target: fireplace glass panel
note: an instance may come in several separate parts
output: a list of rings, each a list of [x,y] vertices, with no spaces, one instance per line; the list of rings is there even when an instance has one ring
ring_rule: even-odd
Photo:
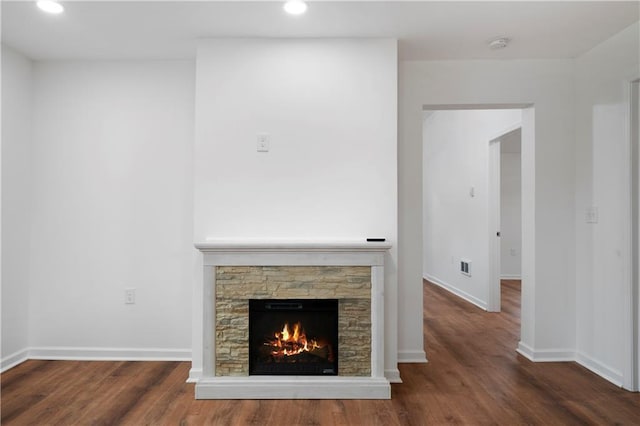
[[[338,299],[251,299],[249,303],[249,375],[338,375]]]

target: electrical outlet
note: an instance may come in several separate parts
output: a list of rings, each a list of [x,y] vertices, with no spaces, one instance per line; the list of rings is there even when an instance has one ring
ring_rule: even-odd
[[[135,304],[135,293],[136,289],[134,288],[125,288],[125,304]]]
[[[517,254],[517,250],[515,248],[511,248],[510,251],[510,255],[512,256],[516,256]]]

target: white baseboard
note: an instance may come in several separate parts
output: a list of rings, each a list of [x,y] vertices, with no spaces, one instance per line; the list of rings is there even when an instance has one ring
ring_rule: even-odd
[[[398,350],[398,363],[428,363],[425,351],[413,350]]]
[[[191,350],[169,349],[141,349],[119,348],[85,348],[63,347],[37,347],[35,348],[28,348],[10,355],[2,359],[0,363],[0,372],[4,372],[16,366],[29,359],[50,360],[75,360],[98,361],[191,361]]]
[[[8,370],[20,364],[28,359],[29,350],[26,348],[22,350],[17,352],[16,352],[1,359],[0,364],[0,372],[3,373]]]
[[[573,350],[563,349],[551,349],[535,350],[529,346],[522,342],[519,342],[517,352],[531,361],[536,362],[556,362],[575,361],[576,359],[575,353]]]
[[[534,351],[531,347],[520,341],[516,350],[516,352],[523,356],[531,361],[534,361]]]
[[[133,361],[191,361],[191,350],[167,349],[131,349],[43,347],[39,348],[28,348],[14,353],[3,358],[0,362],[0,372],[3,373],[29,359],[58,360]],[[622,387],[624,382],[622,373],[583,353],[566,350],[555,349],[535,350],[523,342],[519,342],[517,352],[532,362],[559,362],[574,361],[601,377],[617,386]],[[398,363],[427,363],[425,351],[408,351],[398,351]],[[398,369],[387,369],[384,374],[386,379],[391,383],[403,383]],[[186,383],[197,383],[202,376],[202,370],[192,368]]]
[[[36,347],[29,349],[28,359],[33,359],[56,360],[79,360],[114,361],[191,361],[191,349],[162,349],[158,348],[146,349],[118,348],[98,348],[76,347]]]
[[[549,362],[572,361],[577,363],[591,371],[597,375],[619,387],[623,387],[624,382],[624,378],[622,373],[612,368],[580,351],[576,352],[569,350],[534,350],[529,346],[519,341],[517,352],[533,362]]]
[[[201,368],[197,369],[195,368],[191,368],[189,372],[189,376],[186,382],[189,383],[197,383],[200,378],[202,378],[203,374],[203,370]]]
[[[401,377],[400,378],[400,373],[398,369],[385,369],[384,374],[385,378],[391,383],[403,383]]]
[[[435,277],[427,275],[422,278],[433,283],[455,295],[465,300],[486,311],[488,310],[487,303],[449,284]]]
[[[521,280],[521,275],[505,274],[501,274],[500,279],[509,280]]]
[[[619,387],[623,387],[624,382],[624,378],[622,373],[605,365],[605,364],[593,358],[582,352],[578,351],[576,354],[576,362],[601,377]]]

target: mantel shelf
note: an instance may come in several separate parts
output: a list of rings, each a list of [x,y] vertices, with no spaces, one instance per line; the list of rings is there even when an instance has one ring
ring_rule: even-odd
[[[345,241],[323,241],[301,240],[216,240],[194,243],[195,247],[202,252],[283,252],[296,251],[319,252],[383,252],[390,249],[393,246],[387,242]]]

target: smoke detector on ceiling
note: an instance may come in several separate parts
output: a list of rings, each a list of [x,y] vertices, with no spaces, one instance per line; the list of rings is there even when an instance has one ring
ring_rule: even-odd
[[[488,43],[488,45],[491,50],[498,50],[503,49],[507,47],[510,41],[510,39],[506,37],[497,37],[493,39],[491,39]]]

